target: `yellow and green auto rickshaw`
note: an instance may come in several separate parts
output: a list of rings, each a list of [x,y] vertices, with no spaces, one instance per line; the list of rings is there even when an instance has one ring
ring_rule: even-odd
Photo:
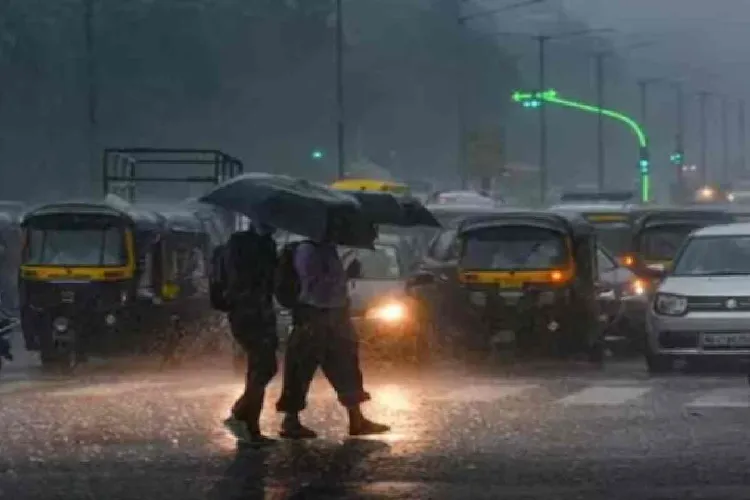
[[[175,330],[174,325],[197,320],[210,312],[207,297],[207,275],[212,246],[218,243],[209,224],[222,224],[220,216],[212,217],[207,209],[181,209],[158,210],[113,205],[105,201],[90,203],[59,203],[42,206],[26,213],[21,222],[24,240],[19,279],[20,313],[27,349],[40,352],[43,367],[68,371],[91,355],[109,355],[126,352],[134,353],[173,346],[173,338],[162,338]]]

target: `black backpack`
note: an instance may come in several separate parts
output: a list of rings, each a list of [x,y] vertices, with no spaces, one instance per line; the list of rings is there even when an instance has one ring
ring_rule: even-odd
[[[231,303],[229,295],[228,270],[228,244],[222,244],[215,248],[212,254],[209,278],[209,296],[212,307],[217,310],[223,312],[229,312],[231,309]]]
[[[283,248],[279,257],[274,278],[274,292],[276,299],[281,306],[288,309],[291,309],[298,305],[300,290],[300,279],[294,265],[294,261],[296,250],[302,242],[297,242],[287,243]]]

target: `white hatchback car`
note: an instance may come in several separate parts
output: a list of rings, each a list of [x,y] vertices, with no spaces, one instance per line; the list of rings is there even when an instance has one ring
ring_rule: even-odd
[[[736,223],[706,227],[695,231],[685,241],[657,289],[647,313],[647,328],[648,342],[646,358],[649,371],[653,373],[670,371],[676,358],[688,360],[701,356],[750,358],[750,223]]]

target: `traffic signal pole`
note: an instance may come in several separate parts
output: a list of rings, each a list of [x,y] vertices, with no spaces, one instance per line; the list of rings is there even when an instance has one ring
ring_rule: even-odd
[[[543,105],[539,107],[540,129],[539,142],[539,177],[540,203],[545,205],[548,188],[547,153],[547,122],[546,109]],[[546,55],[545,50],[549,36],[537,36],[539,47],[539,92],[543,92],[546,84]]]
[[[582,102],[578,102],[560,97],[555,90],[547,90],[535,92],[523,92],[517,91],[512,94],[512,99],[527,108],[535,108],[544,107],[545,103],[550,103],[591,113],[600,113],[605,116],[616,120],[627,125],[637,138],[639,147],[639,159],[638,163],[641,186],[641,198],[645,202],[650,201],[650,163],[647,137],[643,129],[636,121],[624,114],[608,109],[604,109]]]
[[[709,93],[704,91],[699,93],[699,111],[700,115],[699,119],[700,123],[700,167],[701,185],[706,185],[708,178],[707,172],[708,168],[707,161],[707,104]]]
[[[607,54],[600,53],[596,55],[596,76],[597,98],[597,104],[599,111],[597,118],[597,184],[599,191],[604,191],[605,177],[605,148],[604,125],[604,116],[601,111],[604,107],[604,65]]]

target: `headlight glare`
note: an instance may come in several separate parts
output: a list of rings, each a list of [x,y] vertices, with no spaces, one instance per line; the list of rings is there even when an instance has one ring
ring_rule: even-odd
[[[404,321],[407,317],[407,310],[404,304],[397,302],[390,302],[373,308],[368,311],[366,315],[367,320],[381,321],[389,323],[398,323]]]
[[[656,296],[654,304],[655,311],[659,314],[674,316],[685,314],[688,305],[687,298],[679,295],[661,293]]]

